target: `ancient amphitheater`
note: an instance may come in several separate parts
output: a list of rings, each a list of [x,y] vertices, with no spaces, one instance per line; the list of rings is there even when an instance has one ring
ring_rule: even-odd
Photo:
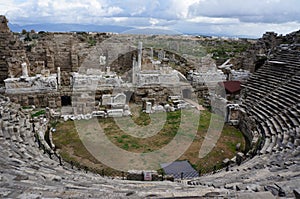
[[[248,80],[243,86],[241,109],[240,128],[249,142],[249,151],[241,165],[230,165],[228,170],[221,170],[213,174],[208,174],[198,178],[173,182],[166,181],[158,182],[142,182],[108,178],[92,173],[72,168],[63,162],[55,155],[49,156],[45,151],[46,144],[40,141],[37,133],[46,131],[49,120],[45,119],[32,121],[30,114],[22,109],[20,103],[13,102],[6,96],[0,95],[0,146],[1,150],[0,157],[0,198],[143,198],[147,197],[152,198],[281,198],[300,198],[300,80],[300,33],[296,32],[286,36],[278,36],[269,58]],[[26,52],[19,49],[14,49],[10,52],[6,44],[8,36],[12,34],[7,30],[1,29],[0,35],[1,75],[2,80],[6,78],[8,71],[7,60],[4,56],[14,59],[12,55],[22,56]],[[2,19],[2,24],[7,22]],[[44,149],[38,145],[44,145]],[[53,97],[57,97],[56,92]]]

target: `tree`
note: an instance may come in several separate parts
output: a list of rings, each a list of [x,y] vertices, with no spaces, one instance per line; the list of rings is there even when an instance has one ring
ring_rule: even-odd
[[[26,34],[26,36],[24,40],[25,41],[32,41],[32,39],[28,31]]]

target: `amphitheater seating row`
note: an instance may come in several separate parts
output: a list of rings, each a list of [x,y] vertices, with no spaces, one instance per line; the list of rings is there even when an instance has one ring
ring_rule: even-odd
[[[29,114],[26,114],[19,110],[20,106],[10,102],[8,98],[0,96],[0,192],[0,198],[123,198],[127,197],[138,198],[144,198],[151,197],[162,198],[167,197],[171,198],[189,195],[199,196],[203,196],[208,193],[214,193],[218,192],[220,196],[226,196],[228,192],[224,189],[216,189],[212,187],[202,186],[198,187],[193,190],[189,187],[181,183],[163,182],[148,182],[146,188],[143,182],[132,182],[119,179],[112,179],[109,177],[103,177],[97,174],[83,171],[75,168],[73,169],[65,162],[61,165],[54,155],[51,159],[47,153],[40,147],[35,135],[39,130],[43,130],[43,121],[35,123],[35,128],[33,128],[33,124]],[[170,190],[168,193],[164,190]]]

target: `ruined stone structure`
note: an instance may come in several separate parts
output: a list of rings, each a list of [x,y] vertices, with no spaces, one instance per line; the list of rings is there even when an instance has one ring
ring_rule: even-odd
[[[141,42],[137,48],[133,47],[129,44],[124,44],[116,39],[110,41],[107,35],[99,34],[75,33],[27,33],[24,35],[26,42],[22,42],[22,38],[13,35],[7,26],[7,22],[6,18],[2,16],[2,22],[1,36],[10,38],[12,41],[8,44],[4,42],[3,45],[8,46],[7,51],[3,48],[0,53],[10,53],[3,61],[3,74],[10,74],[4,77],[1,83],[5,83],[5,95],[9,96],[13,102],[21,104],[23,106],[34,105],[40,107],[58,108],[71,105],[75,108],[74,113],[86,113],[91,112],[96,108],[96,104],[100,103],[102,94],[113,93],[116,88],[124,92],[131,93],[129,100],[133,100],[136,102],[142,102],[141,98],[148,97],[155,97],[158,103],[166,101],[166,96],[177,94],[182,95],[182,90],[189,86],[179,82],[185,81],[185,77],[180,73],[169,66],[168,63],[177,64],[185,60],[179,56],[163,50],[147,49],[143,49]],[[20,59],[19,61],[13,61],[10,59]],[[106,42],[100,43],[106,38]],[[17,52],[14,48],[20,49]],[[154,57],[159,60],[154,61]],[[163,59],[169,59],[164,62]],[[10,43],[14,43],[13,47]]]
[[[241,127],[245,133],[251,135],[254,131],[259,132],[262,137],[264,142],[269,143],[269,147],[262,148],[260,153],[271,152],[275,146],[279,148],[282,146],[282,142],[285,144],[296,142],[299,135],[299,112],[299,62],[299,47],[291,45],[287,49],[283,48],[278,48],[272,59],[268,60],[265,65],[258,70],[248,81],[244,86],[243,92],[244,94],[242,103],[244,118],[241,123]],[[297,137],[291,137],[288,135],[293,135]]]
[[[242,108],[239,114],[241,114],[239,125],[247,141],[247,147],[249,151],[245,158],[250,158],[249,160],[236,169],[231,169],[227,172],[221,172],[214,175],[210,175],[202,177],[198,180],[192,180],[189,184],[211,185],[218,188],[224,187],[233,190],[241,190],[245,189],[257,192],[264,191],[270,191],[274,196],[287,197],[299,197],[299,192],[298,188],[300,181],[299,176],[294,175],[300,171],[299,159],[300,129],[300,109],[299,105],[300,94],[299,90],[300,82],[300,61],[299,57],[300,51],[298,43],[282,46],[277,46],[275,52],[269,60],[255,73],[250,78],[243,86],[242,104],[233,106],[228,104],[228,108],[232,111],[236,107],[241,106]],[[232,116],[228,115],[227,120]],[[300,37],[296,37],[295,41]],[[289,195],[288,192],[294,194]]]
[[[19,110],[20,106],[10,102],[8,98],[0,97],[0,147],[2,151],[0,160],[1,176],[2,183],[0,197],[14,198],[21,197],[25,198],[40,197],[92,197],[96,198],[107,197],[111,198],[130,197],[137,198],[150,196],[155,198],[193,196],[213,197],[266,198],[273,198],[277,196],[290,198],[299,197],[299,165],[300,140],[299,93],[298,88],[300,83],[299,70],[299,50],[291,49],[279,52],[252,77],[245,86],[247,93],[243,101],[244,115],[240,125],[251,143],[249,155],[238,154],[236,160],[243,158],[250,159],[239,166],[232,165],[226,170],[192,179],[175,182],[147,182],[147,186],[142,182],[128,182],[117,179],[111,180],[92,173],[87,173],[70,168],[68,164],[62,163],[60,167],[59,159],[50,148],[44,147],[46,154],[39,150],[38,146],[48,146],[42,138],[48,120],[44,118],[34,120],[34,125],[30,122],[29,115]],[[258,89],[254,87],[258,82],[262,86]],[[266,81],[260,81],[264,75]],[[259,98],[263,94],[266,98]],[[34,137],[38,135],[39,141]],[[271,106],[277,107],[271,110]]]
[[[138,59],[138,51],[130,41],[125,46],[121,40],[115,39],[111,42],[102,42],[110,39],[110,35],[100,34],[76,33],[48,33],[44,32],[36,33],[27,33],[19,38],[8,30],[6,17],[2,16],[1,19],[2,23],[1,34],[2,39],[1,64],[0,68],[3,72],[2,85],[7,77],[20,77],[22,73],[21,64],[26,62],[29,78],[41,73],[43,77],[48,74],[57,74],[58,92],[53,92],[45,93],[41,96],[23,93],[20,95],[16,94],[10,96],[13,102],[19,103],[25,106],[34,101],[37,106],[45,107],[48,106],[53,108],[61,106],[62,102],[61,97],[65,96],[67,97],[72,95],[72,73],[80,73],[92,68],[97,70],[106,71],[107,67],[116,72],[121,76],[124,81],[133,82],[139,78],[146,87],[150,84],[158,83],[157,78],[161,82],[177,81],[184,78],[179,73],[165,67],[158,71],[157,63],[168,61],[173,68],[185,75],[190,69],[194,69],[204,71],[211,70],[212,59],[208,57],[201,58],[199,66],[198,60],[192,61],[188,61],[182,56],[164,49],[142,48],[143,55]],[[278,42],[280,39],[274,34],[275,41],[268,33],[258,44],[253,44],[253,49],[248,52],[239,60],[232,60],[233,65],[240,65],[244,68],[250,68],[244,64],[254,66],[257,54],[263,55],[267,55],[266,43]],[[135,56],[136,62],[143,63],[139,76],[132,80],[132,61]],[[207,85],[194,84],[194,90],[200,98],[208,95]],[[113,92],[110,90],[105,90],[104,93]],[[147,93],[147,88],[140,93]],[[99,94],[96,98],[102,98]],[[141,99],[138,96],[132,98]],[[156,76],[151,74],[148,73],[156,73]],[[162,100],[163,96],[158,97]],[[247,60],[243,59],[247,56]],[[173,48],[178,49],[178,46]],[[255,70],[251,69],[252,73]],[[139,90],[143,89],[140,86]]]
[[[231,80],[246,81],[249,77],[251,73],[247,70],[243,70],[242,69],[238,70],[230,70],[229,78],[227,79]]]
[[[216,68],[211,68],[210,70],[204,71],[198,71],[196,72],[192,71],[188,74],[188,78],[191,82],[193,84],[201,84],[206,86],[212,89],[214,89],[216,86],[218,82],[222,82],[226,80],[226,77],[222,71]]]
[[[4,80],[8,77],[16,77],[21,75],[22,73],[21,64],[24,63],[29,64],[29,60],[27,58],[25,50],[20,44],[20,43],[9,29],[7,25],[8,21],[7,20],[4,16],[0,16],[0,86],[4,86]]]
[[[130,94],[125,101],[127,102],[131,100],[137,103],[142,103],[143,98],[147,97],[155,99],[156,103],[165,103],[167,100],[167,96],[172,95],[179,95],[187,98],[191,98],[192,89],[190,85],[186,82],[186,78],[179,72],[171,68],[168,64],[168,60],[165,58],[160,58],[164,60],[155,61],[150,59],[152,69],[148,70],[150,66],[144,66],[148,60],[147,58],[143,58],[143,53],[142,42],[139,42],[137,52],[138,50],[138,56],[137,60],[133,56],[132,67],[131,82],[126,82],[114,72],[111,71],[109,65],[104,73],[98,69],[91,69],[81,70],[77,73],[71,73],[71,87],[73,88],[72,99],[72,106],[74,115],[81,114],[88,114],[97,110],[96,104],[100,104],[101,103],[100,99],[102,98],[102,106],[105,92],[111,93],[116,92],[121,92]],[[104,63],[105,58],[101,56],[100,62]],[[105,105],[113,105],[115,104],[105,103]],[[117,110],[112,110],[113,112],[117,112]],[[114,106],[111,108],[119,108]],[[96,101],[92,99],[98,99]]]
[[[109,89],[100,89],[94,93],[95,97],[90,93],[82,91],[97,82],[115,81],[108,86],[120,83],[119,78],[108,69],[88,71],[86,67],[83,71],[78,71],[78,64],[83,62],[82,58],[87,56],[84,50],[80,51],[74,46],[83,46],[87,47],[93,43],[80,43],[80,35],[68,34],[46,34],[46,39],[32,49],[33,53],[28,53],[10,31],[7,27],[7,20],[1,16],[0,33],[0,57],[1,83],[7,82],[7,90],[5,94],[11,98],[0,96],[0,185],[0,198],[37,198],[41,197],[56,198],[62,197],[83,198],[119,198],[128,197],[137,198],[152,197],[156,198],[171,197],[187,197],[254,198],[272,198],[276,197],[299,198],[300,170],[299,156],[300,152],[300,88],[299,32],[292,33],[284,37],[268,33],[261,42],[266,44],[266,40],[271,41],[269,59],[259,64],[256,71],[243,85],[239,126],[247,141],[248,154],[238,153],[232,164],[225,169],[198,178],[173,182],[130,182],[117,179],[109,179],[93,173],[86,173],[73,168],[62,160],[43,139],[50,120],[46,117],[30,119],[30,114],[20,107],[31,104],[53,108],[70,104],[70,97],[72,93],[69,86],[75,83],[71,80],[77,79],[80,83],[78,89],[73,95],[78,98],[78,102],[89,103],[93,100],[97,99],[106,105],[117,106],[127,101],[127,93],[112,95]],[[188,88],[183,92],[184,85],[176,86],[178,90],[167,90],[175,87],[145,85],[137,86],[132,100],[141,101],[145,98],[161,101],[168,99],[159,99],[171,95],[189,96]],[[90,63],[91,68],[97,69],[100,65],[104,67],[111,59],[101,51],[100,55],[95,54],[100,63]],[[87,107],[94,107],[94,103],[81,106],[80,113]],[[49,88],[38,93],[31,93],[34,89]],[[118,111],[110,111],[112,116],[119,115]],[[282,41],[290,45],[278,45]],[[164,62],[163,51],[160,56]],[[231,114],[229,119],[236,119]],[[45,45],[48,41],[54,43]],[[79,43],[73,45],[74,40]],[[94,75],[98,71],[100,75]],[[148,102],[148,112],[150,106]]]

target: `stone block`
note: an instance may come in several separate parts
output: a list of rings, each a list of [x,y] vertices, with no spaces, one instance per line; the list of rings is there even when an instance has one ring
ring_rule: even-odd
[[[146,113],[148,113],[148,114],[152,112],[152,103],[150,102],[146,102]]]
[[[300,199],[300,189],[294,189],[293,192],[296,199]]]
[[[62,106],[61,101],[62,100],[56,100],[56,105],[57,107],[61,107]]]
[[[112,110],[107,110],[107,113],[108,117],[122,117],[123,115],[123,109],[110,109]]]
[[[48,102],[48,107],[51,108],[57,108],[56,103],[54,100],[52,100]]]
[[[273,193],[269,192],[255,192],[253,193],[239,193],[237,198],[250,199],[275,199],[276,197],[271,194]]]
[[[118,104],[125,104],[126,102],[126,95],[123,93],[118,93],[117,95],[113,97],[113,103]]]
[[[104,106],[109,105],[113,102],[112,101],[111,95],[102,95],[102,105]]]

